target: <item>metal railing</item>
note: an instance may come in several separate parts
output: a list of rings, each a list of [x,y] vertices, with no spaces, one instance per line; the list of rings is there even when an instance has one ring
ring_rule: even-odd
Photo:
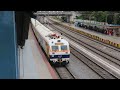
[[[56,16],[69,15],[71,16],[72,14],[72,12],[60,11],[39,11],[33,14],[38,15],[45,16],[43,15],[48,16],[48,15],[51,16]]]

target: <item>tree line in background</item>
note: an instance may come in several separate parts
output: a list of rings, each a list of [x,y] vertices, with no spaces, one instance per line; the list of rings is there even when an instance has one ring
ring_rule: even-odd
[[[89,20],[94,20],[100,22],[107,22],[109,24],[120,24],[120,11],[78,11],[81,15],[80,16],[76,16],[76,19],[80,19]]]

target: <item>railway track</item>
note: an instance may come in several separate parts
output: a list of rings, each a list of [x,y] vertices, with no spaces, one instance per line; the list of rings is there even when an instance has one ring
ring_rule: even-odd
[[[61,31],[62,33],[64,33],[65,36],[69,37],[71,39],[76,42],[93,51],[94,52],[101,55],[103,57],[111,61],[111,62],[115,63],[115,64],[120,66],[120,61],[117,59],[116,58],[112,57],[111,56],[105,53],[103,54],[103,52],[100,51],[95,49],[93,50],[94,47],[92,47],[89,45],[85,43],[84,42],[80,43],[81,41],[77,39],[73,39],[73,36],[70,35],[68,35],[68,33],[67,34],[59,29],[61,29],[55,28],[55,25],[54,27],[56,30],[59,30],[58,32],[60,32]],[[93,64],[92,66],[96,66],[93,68],[91,67],[91,65],[86,65],[89,66],[91,68],[94,69],[95,72],[98,73],[98,71],[100,72],[104,72],[104,73],[99,73],[99,75],[104,78],[111,78],[111,77],[116,78],[115,76],[108,72],[108,71],[104,70],[102,67],[99,66],[99,69],[94,69],[94,68],[97,67],[98,65]],[[73,53],[75,56],[76,54]],[[78,57],[79,55],[77,55]],[[72,51],[75,52],[75,51]],[[95,70],[98,70],[98,71]],[[53,28],[53,26],[52,27]],[[100,52],[98,53],[98,52]],[[87,62],[89,62],[87,61]],[[106,74],[105,73],[106,72]],[[101,74],[103,74],[101,75]],[[72,37],[72,38],[71,37]],[[84,44],[83,43],[84,43]],[[85,46],[86,45],[86,46]],[[96,50],[96,51],[95,50]],[[90,60],[89,60],[90,61]],[[93,62],[92,62],[93,63]],[[101,68],[101,69],[100,69]],[[105,75],[105,76],[104,76]],[[108,76],[107,76],[108,75]],[[107,77],[106,77],[107,76]]]
[[[104,43],[96,40],[88,37],[79,33],[72,30],[68,28],[67,28],[64,26],[58,24],[58,26],[63,27],[65,29],[69,30],[69,31],[81,36],[82,37],[83,37],[97,43],[107,47],[119,52],[120,52],[120,48],[119,50],[117,47],[114,47],[110,45]]]
[[[104,57],[104,58],[109,60],[117,65],[119,65],[120,67],[120,59],[109,54],[104,52],[104,51],[101,50],[93,46],[89,45],[89,43],[87,43],[83,40],[78,39],[80,38],[75,38],[75,36],[69,34],[63,31],[62,31],[54,26],[51,26],[57,30],[59,31],[57,32],[61,32],[65,34],[64,35],[68,37],[72,40],[83,46],[88,49],[101,56]]]
[[[60,79],[75,79],[75,77],[69,70],[66,66],[62,67],[56,67],[54,68],[58,75]]]
[[[56,24],[59,26],[65,29],[70,31],[71,32],[77,34],[75,35],[80,35],[80,36],[90,40],[97,43],[102,45],[111,49],[119,52],[120,54],[120,49],[119,49],[116,47],[114,47],[110,45],[104,43],[96,40],[88,37],[79,33],[72,30],[66,27],[59,24]],[[53,22],[53,21],[49,19],[49,20]]]
[[[101,67],[91,60],[92,59],[83,54],[74,47],[70,46],[71,52],[72,54],[86,65],[91,69],[102,78],[105,79],[116,79],[116,77],[115,76],[111,74],[103,68]],[[82,59],[81,60],[81,58],[82,58]]]
[[[83,43],[90,47],[94,48],[99,51],[105,54],[109,55],[109,56],[114,58],[120,60],[118,57],[115,57],[110,54],[103,51],[98,48],[94,47],[94,45],[90,45],[89,43],[85,42],[87,39],[83,40],[81,40],[81,36],[79,39],[79,36],[76,36],[72,35],[73,33],[70,34],[66,32],[63,30],[62,31],[58,31],[64,33],[67,37],[71,37],[72,40],[73,38],[75,42],[76,39],[76,43],[78,41]],[[57,30],[62,30],[58,28],[52,25],[54,29],[55,28]],[[68,34],[70,35],[67,35]],[[118,51],[118,53],[119,53],[119,52]]]

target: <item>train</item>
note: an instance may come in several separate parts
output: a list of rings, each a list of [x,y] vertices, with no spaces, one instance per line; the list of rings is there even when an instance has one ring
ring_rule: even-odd
[[[64,66],[62,65],[67,65],[69,63],[70,55],[70,49],[68,41],[67,41],[64,39],[59,35],[53,32],[46,27],[37,20],[32,18],[31,17],[31,22],[34,33],[38,41],[43,49],[43,50],[45,53],[47,57],[49,62],[50,62],[51,65],[60,65]]]
[[[74,25],[80,27],[94,31],[99,32],[105,34],[107,34],[107,28],[108,24],[104,22],[99,22],[86,20],[78,20],[77,22],[76,20],[74,24],[76,24]]]

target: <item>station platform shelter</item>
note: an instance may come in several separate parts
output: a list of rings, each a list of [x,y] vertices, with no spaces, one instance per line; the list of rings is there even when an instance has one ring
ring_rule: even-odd
[[[107,29],[107,33],[108,35],[112,35],[115,36],[120,37],[120,25],[110,24],[106,27]]]

